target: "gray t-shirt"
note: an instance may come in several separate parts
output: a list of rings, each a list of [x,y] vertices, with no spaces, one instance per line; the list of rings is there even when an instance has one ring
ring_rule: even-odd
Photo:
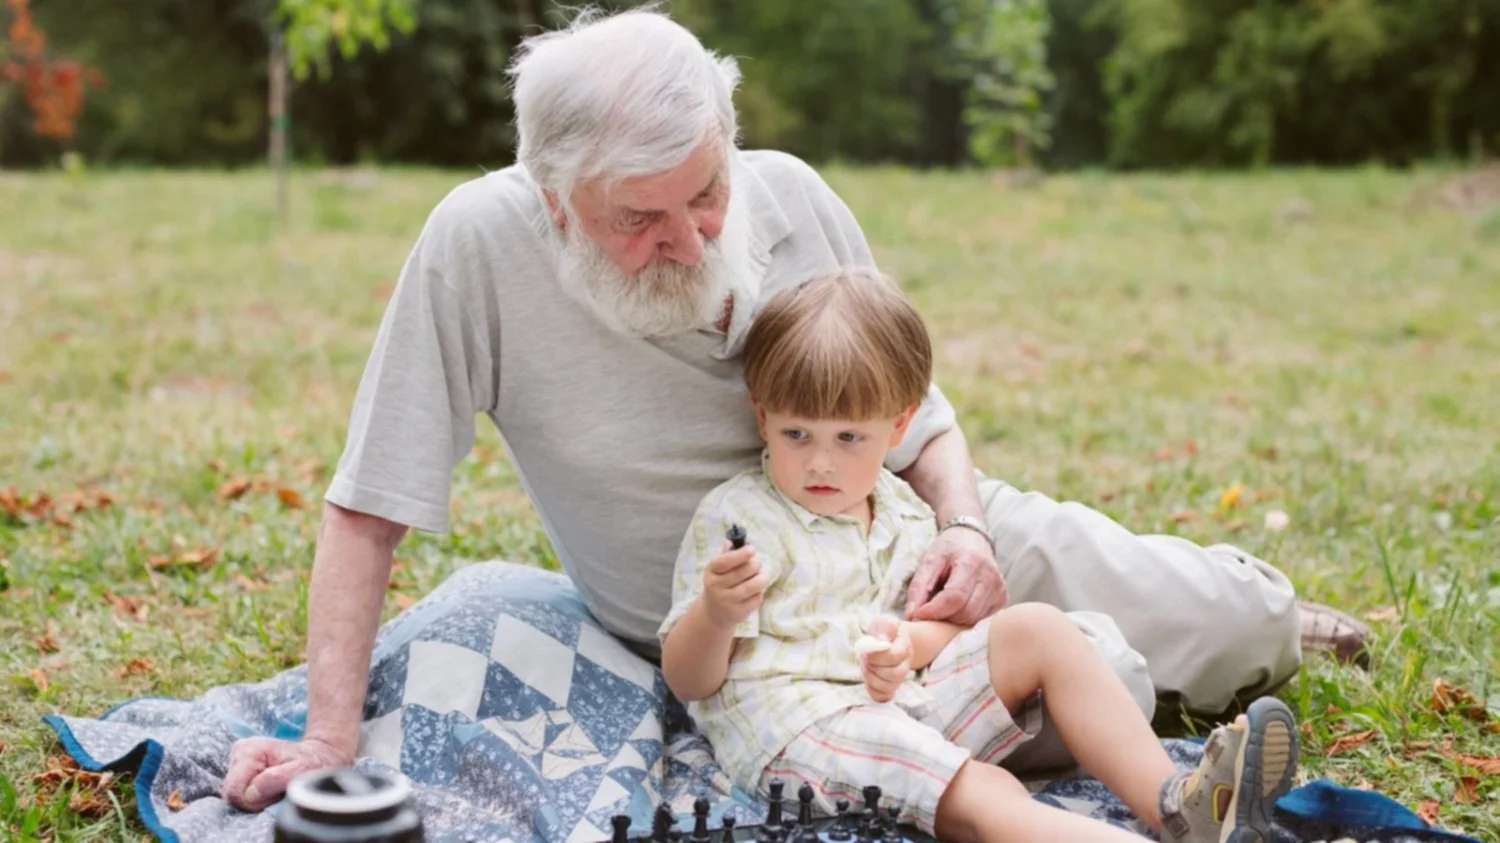
[[[451,472],[473,447],[476,415],[488,415],[496,425],[563,567],[603,626],[644,654],[658,655],[657,627],[669,609],[674,561],[698,503],[716,485],[758,463],[762,446],[744,385],[739,354],[746,327],[764,300],[788,285],[838,266],[873,264],[867,242],[848,209],[811,167],[784,153],[736,152],[730,182],[751,211],[751,274],[760,282],[756,302],[735,301],[728,333],[707,329],[661,339],[632,338],[609,331],[586,307],[569,297],[556,280],[556,242],[540,191],[520,165],[491,173],[456,187],[431,213],[402,271],[355,397],[346,446],[325,498],[336,504],[428,532],[448,529]],[[953,409],[934,385],[907,436],[886,463],[895,472],[909,466],[925,443],[954,424]]]

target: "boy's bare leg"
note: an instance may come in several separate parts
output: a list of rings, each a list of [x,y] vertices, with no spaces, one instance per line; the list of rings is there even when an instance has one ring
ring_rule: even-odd
[[[1065,613],[1046,604],[1014,605],[992,616],[989,622],[989,666],[997,697],[1014,713],[1040,688],[1046,708],[1068,750],[1088,772],[1110,788],[1141,820],[1157,832],[1161,827],[1158,799],[1163,782],[1177,770],[1125,686]]]
[[[1053,807],[1035,800],[1014,776],[1002,768],[969,760],[961,767],[939,801],[935,817],[935,829],[938,839],[955,843],[1068,843],[1075,841],[1094,843],[1143,843],[1140,836],[1100,821]]]

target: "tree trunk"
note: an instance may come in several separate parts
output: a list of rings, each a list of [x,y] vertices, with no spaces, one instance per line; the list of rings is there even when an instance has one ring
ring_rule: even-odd
[[[269,164],[275,174],[278,215],[284,221],[287,215],[287,173],[288,119],[287,96],[287,63],[280,30],[273,30],[271,37],[269,68]]]

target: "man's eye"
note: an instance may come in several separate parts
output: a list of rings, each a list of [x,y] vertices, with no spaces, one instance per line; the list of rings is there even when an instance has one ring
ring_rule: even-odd
[[[645,214],[637,212],[633,212],[625,215],[621,219],[623,227],[630,229],[638,229],[646,225],[649,221],[649,216]]]

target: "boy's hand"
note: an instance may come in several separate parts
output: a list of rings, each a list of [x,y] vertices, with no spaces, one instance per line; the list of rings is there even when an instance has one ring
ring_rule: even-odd
[[[760,607],[767,584],[757,554],[752,546],[747,545],[737,550],[730,550],[726,540],[724,552],[709,562],[705,569],[703,599],[705,612],[712,623],[724,629],[732,628],[748,617]]]
[[[887,702],[894,698],[897,690],[911,672],[911,643],[907,625],[893,618],[881,616],[873,621],[869,631],[869,635],[891,642],[889,649],[861,654],[861,663],[868,693],[873,701],[880,703]]]

